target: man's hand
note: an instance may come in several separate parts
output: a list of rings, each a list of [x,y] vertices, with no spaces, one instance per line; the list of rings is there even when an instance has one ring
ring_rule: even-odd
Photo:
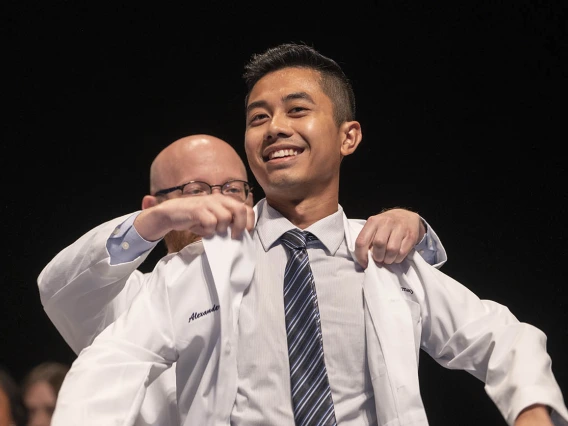
[[[539,404],[535,404],[523,410],[516,419],[514,425],[517,426],[553,426],[553,423],[549,414],[549,410],[546,406]]]
[[[357,238],[355,244],[355,257],[357,262],[365,269],[368,265],[368,252],[370,249],[373,260],[379,263],[389,264],[402,262],[417,243],[421,241],[426,231],[425,227],[420,217],[417,213],[401,208],[395,208],[369,218]]]
[[[203,237],[208,237],[218,233],[225,233],[230,225],[232,238],[239,238],[245,229],[251,231],[254,226],[255,218],[253,208],[228,196],[218,194],[202,196],[174,198],[142,210],[134,222],[134,226],[141,237],[149,241],[156,241],[171,231],[189,231]]]

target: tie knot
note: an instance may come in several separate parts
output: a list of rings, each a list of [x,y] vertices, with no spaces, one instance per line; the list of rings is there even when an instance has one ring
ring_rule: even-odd
[[[284,233],[280,238],[285,245],[289,249],[305,249],[308,241],[311,241],[317,239],[314,235],[307,231],[303,231],[299,229],[295,228]]]

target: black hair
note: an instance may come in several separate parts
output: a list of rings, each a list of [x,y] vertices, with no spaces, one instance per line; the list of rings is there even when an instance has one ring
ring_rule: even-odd
[[[337,62],[330,58],[325,56],[312,47],[305,44],[291,43],[286,43],[270,48],[259,54],[253,54],[250,60],[245,66],[243,76],[247,89],[245,100],[245,111],[253,87],[261,78],[272,72],[291,67],[307,68],[317,71],[321,75],[320,85],[324,93],[331,99],[334,110],[334,118],[338,126],[345,121],[355,120],[356,105],[354,92],[351,83]]]

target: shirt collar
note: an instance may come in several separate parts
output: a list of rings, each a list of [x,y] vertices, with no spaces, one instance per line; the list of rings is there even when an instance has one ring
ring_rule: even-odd
[[[291,222],[275,209],[268,205],[265,198],[257,204],[259,216],[255,230],[265,251],[267,251],[275,244],[282,234],[292,229],[297,228]],[[343,241],[345,236],[343,218],[343,208],[338,204],[338,210],[334,213],[318,221],[305,229],[315,235],[325,247],[331,255],[334,255]]]

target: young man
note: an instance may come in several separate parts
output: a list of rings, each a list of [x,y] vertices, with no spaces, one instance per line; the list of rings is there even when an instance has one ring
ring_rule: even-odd
[[[224,233],[230,224],[235,238],[254,226],[253,196],[247,178],[246,168],[234,149],[224,141],[208,135],[193,135],[175,141],[159,153],[152,164],[150,172],[150,194],[143,198],[141,211],[111,220],[90,231],[62,251],[44,268],[38,279],[41,299],[47,314],[70,346],[78,354],[93,341],[100,332],[127,310],[149,274],[143,274],[137,269],[163,237],[169,254],[174,254],[189,246],[189,250],[202,250],[201,236],[209,237],[216,233]],[[425,235],[419,215],[398,208],[370,218],[360,241],[359,253],[366,255],[369,245],[373,247],[375,259],[387,263],[400,262],[420,239],[420,244],[416,248],[422,252],[424,257],[439,266],[445,261],[445,251],[431,228]],[[176,396],[175,368],[171,368],[149,386],[136,419],[136,425],[170,425],[178,423]]]
[[[348,79],[336,63],[305,45],[282,45],[254,57],[246,67],[245,78],[247,84],[245,148],[249,165],[267,197],[259,204],[255,240],[256,267],[253,280],[241,305],[239,345],[246,349],[237,355],[238,385],[236,404],[230,417],[238,424],[256,424],[256,419],[263,418],[266,424],[291,424],[298,421],[294,398],[290,399],[290,381],[284,371],[288,363],[285,343],[281,342],[284,327],[263,321],[263,315],[249,316],[250,298],[275,303],[278,296],[267,291],[262,282],[282,282],[279,272],[286,262],[285,249],[275,238],[292,228],[311,231],[328,248],[340,246],[333,256],[323,256],[319,246],[308,252],[317,291],[324,351],[335,414],[325,419],[323,424],[337,424],[426,425],[427,421],[418,386],[418,350],[422,349],[447,368],[466,370],[486,383],[487,392],[509,424],[551,424],[550,409],[557,424],[567,424],[568,414],[559,388],[551,371],[543,333],[528,324],[520,323],[504,306],[481,300],[459,283],[412,255],[400,264],[378,268],[372,263],[363,273],[342,251],[358,234],[358,229],[348,223],[338,205],[340,162],[356,150],[362,138],[361,127],[355,119],[355,97]],[[349,300],[348,295],[352,283],[360,283],[364,300]],[[325,279],[328,271],[345,271],[334,280]],[[255,371],[250,377],[241,377],[241,371]],[[337,231],[333,234],[320,232],[323,227]],[[261,362],[272,353],[271,363]],[[319,284],[331,282],[331,289]]]

